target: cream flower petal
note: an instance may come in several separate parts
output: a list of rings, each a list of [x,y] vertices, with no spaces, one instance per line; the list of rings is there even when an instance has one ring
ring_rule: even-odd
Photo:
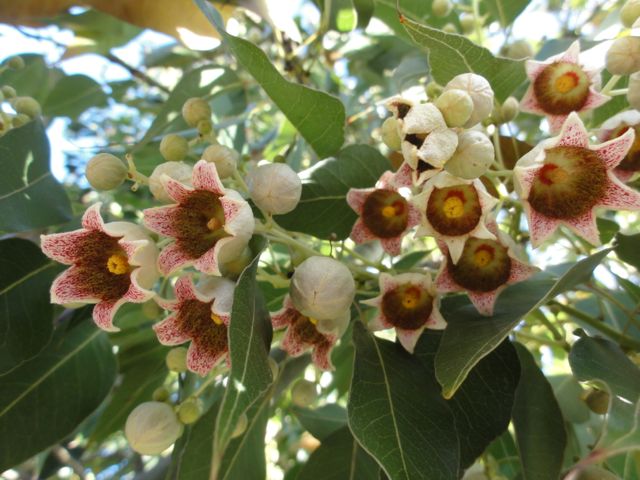
[[[406,350],[410,353],[414,353],[415,347],[417,343],[425,328],[424,326],[420,328],[415,330],[407,330],[396,328],[396,335],[399,341],[404,348]]]
[[[97,326],[101,328],[102,330],[110,332],[117,332],[121,330],[113,325],[113,319],[118,310],[126,301],[125,299],[120,299],[115,301],[101,301],[93,308],[93,319]]]
[[[215,163],[210,163],[205,160],[199,160],[194,167],[192,177],[192,182],[195,190],[206,190],[221,196],[225,194],[225,190],[220,179],[216,168]]]
[[[153,328],[161,344],[171,346],[179,345],[187,342],[191,337],[181,329],[177,318],[177,314],[174,313],[162,321],[154,325]]]
[[[163,249],[158,257],[158,269],[164,276],[168,275],[181,268],[193,264],[193,259],[175,242],[170,244]]]

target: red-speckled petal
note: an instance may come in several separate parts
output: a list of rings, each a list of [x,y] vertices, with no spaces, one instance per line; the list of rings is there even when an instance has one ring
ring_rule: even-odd
[[[82,218],[82,225],[84,229],[93,230],[104,231],[104,223],[102,218],[100,214],[101,203],[96,203],[87,209],[84,214]]]
[[[589,146],[589,136],[582,121],[576,112],[572,112],[565,120],[560,133],[560,137],[557,146],[570,146],[586,148]]]
[[[614,139],[599,145],[595,150],[600,158],[605,164],[608,169],[614,169],[624,159],[634,142],[635,136],[634,129],[630,128],[622,135]]]
[[[177,314],[170,314],[167,318],[152,326],[160,343],[164,345],[173,346],[182,344],[189,340],[190,336],[181,329],[181,325],[177,318]]]
[[[539,246],[555,232],[559,224],[558,220],[545,216],[530,208],[528,210],[528,218],[529,228],[532,246],[535,248]]]
[[[51,302],[56,304],[79,303],[92,303],[100,301],[87,286],[85,273],[77,268],[72,266],[66,270],[54,280],[50,290],[51,298]]]
[[[95,306],[93,310],[93,319],[97,326],[103,330],[110,332],[117,332],[121,330],[113,325],[113,319],[119,308],[125,303],[124,298],[116,301],[102,301]]]
[[[178,243],[172,243],[164,248],[161,252],[158,258],[158,269],[163,275],[167,275],[180,268],[189,264],[191,264],[193,259],[176,244]]]
[[[331,371],[335,369],[331,361],[330,356],[332,344],[327,343],[323,343],[314,347],[312,353],[312,360],[315,365],[319,368],[326,371]]]
[[[206,190],[221,196],[225,194],[225,190],[216,169],[215,163],[210,163],[205,160],[200,160],[195,164],[193,171],[193,185],[196,190]]]
[[[143,212],[143,220],[146,227],[150,230],[163,235],[171,237],[176,237],[179,231],[176,227],[180,211],[178,207],[173,205],[159,207],[146,209]]]
[[[84,229],[74,231],[47,235],[41,235],[41,248],[44,254],[56,261],[64,264],[71,265],[82,257],[83,252],[84,240],[93,235],[91,231]]]
[[[480,292],[468,291],[468,296],[471,301],[480,314],[485,316],[489,316],[493,315],[494,308],[497,295],[497,289],[489,292]]]
[[[212,351],[207,344],[202,344],[196,339],[193,340],[189,348],[187,355],[187,368],[201,376],[206,376],[224,357],[228,351],[227,349],[219,351]]]

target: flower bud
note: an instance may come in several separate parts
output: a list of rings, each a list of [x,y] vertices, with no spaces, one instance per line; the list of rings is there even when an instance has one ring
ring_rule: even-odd
[[[606,67],[608,71],[615,75],[628,75],[640,71],[640,37],[633,37],[629,36],[616,39],[607,52],[606,57]]]
[[[181,403],[178,408],[177,413],[179,421],[183,424],[187,425],[195,423],[201,416],[203,412],[203,406],[201,401],[197,398],[189,398]]]
[[[519,112],[519,104],[518,100],[513,97],[508,97],[505,101],[500,108],[500,119],[502,123],[506,123],[511,121],[515,119]]]
[[[190,184],[192,175],[192,166],[182,162],[168,162],[160,164],[156,167],[149,178],[149,187],[152,194],[157,200],[166,203],[171,203],[175,201],[168,196],[161,180],[162,175],[166,175],[184,184]]]
[[[251,262],[253,258],[253,254],[250,248],[246,247],[238,256],[227,262],[221,263],[220,268],[221,274],[226,277],[237,279],[242,272]]]
[[[227,178],[232,176],[236,170],[238,161],[240,157],[239,153],[233,149],[222,145],[217,144],[209,146],[205,149],[202,155],[203,159],[210,163],[215,163],[218,174],[221,179]]]
[[[343,316],[349,309],[355,295],[355,283],[348,268],[338,261],[330,257],[312,256],[305,260],[296,268],[291,280],[290,293],[291,299],[295,307],[305,315],[317,319],[333,319]]]
[[[25,67],[25,63],[22,57],[18,56],[14,56],[7,61],[7,66],[12,69],[17,70],[21,69]]]
[[[22,97],[16,97],[11,99],[10,103],[14,110],[18,113],[24,114],[32,118],[37,117],[41,115],[41,107],[38,101],[31,97],[24,96]]]
[[[470,119],[474,106],[471,96],[466,91],[457,89],[451,89],[443,92],[434,102],[444,117],[447,126],[452,127],[461,127]]]
[[[494,160],[494,150],[492,142],[482,132],[475,130],[466,130],[458,134],[458,146],[452,157],[445,163],[445,170],[451,174],[461,178],[469,180],[477,178],[484,174]]]
[[[85,175],[91,187],[98,191],[105,191],[114,189],[118,187],[123,183],[127,176],[128,170],[122,161],[117,157],[108,153],[99,153],[91,158],[86,166]]]
[[[475,25],[475,19],[473,15],[467,13],[463,13],[460,17],[460,22],[463,34],[469,34],[474,31]]]
[[[640,110],[640,73],[635,73],[629,76],[628,89],[626,97],[630,105],[633,109]]]
[[[635,22],[640,16],[640,0],[627,0],[621,9],[620,14],[620,18],[624,26],[631,29]]]
[[[401,139],[398,130],[398,120],[394,117],[388,117],[383,123],[381,127],[381,138],[384,144],[390,149],[394,151],[400,150],[401,146]]]
[[[15,128],[21,127],[32,120],[29,116],[25,114],[20,113],[18,114],[12,118],[12,126]]]
[[[590,410],[597,414],[602,415],[607,413],[609,407],[609,403],[610,397],[609,393],[603,390],[594,389],[590,389],[584,398],[585,402]]]
[[[526,40],[520,39],[522,40],[517,40],[512,43],[508,45],[504,53],[506,57],[516,60],[526,58],[533,57],[533,50],[530,44]]]
[[[247,413],[244,413],[239,417],[233,432],[232,431],[231,438],[236,438],[241,436],[246,430],[248,426],[248,418],[246,414]]]
[[[175,134],[168,134],[162,138],[159,149],[162,156],[166,161],[176,162],[184,159],[189,150],[188,141],[182,136]]]
[[[165,387],[162,386],[155,389],[152,395],[153,400],[159,402],[165,402],[169,399],[170,395],[170,394],[169,390]]]
[[[4,85],[6,86],[2,86],[1,90],[6,100],[7,99],[15,98],[17,94],[15,89],[8,85]]]
[[[294,405],[301,407],[308,407],[316,401],[318,394],[317,396],[316,384],[301,378],[293,386],[291,392],[291,398]]]
[[[199,134],[202,135],[206,135],[212,132],[213,130],[213,125],[211,121],[212,120],[206,119],[208,120],[200,120],[197,125],[197,129]]]
[[[446,91],[454,89],[459,89],[468,93],[473,101],[473,111],[469,119],[464,126],[468,128],[478,123],[487,117],[491,112],[493,108],[493,104],[494,94],[488,81],[483,77],[479,75],[471,73],[458,75],[448,82],[444,89]]]
[[[177,347],[172,349],[167,353],[165,361],[167,366],[170,371],[178,373],[184,373],[187,369],[187,348],[183,347]]]
[[[140,454],[151,455],[157,455],[161,453],[174,443],[182,435],[183,428],[171,406],[165,403],[152,401],[140,404],[129,414],[125,426],[125,435],[132,449]]]
[[[203,120],[210,120],[211,115],[212,113],[209,104],[202,98],[195,97],[189,99],[183,104],[182,111],[182,115],[186,123],[191,127],[197,127],[198,123]]]
[[[432,12],[434,16],[440,17],[444,17],[450,12],[451,8],[451,3],[447,0],[434,0],[432,3]]]
[[[454,24],[449,22],[442,27],[442,31],[445,33],[451,34],[455,34],[459,32]]]
[[[258,207],[272,214],[284,214],[294,210],[300,200],[302,189],[302,184],[300,179],[294,170],[286,164],[279,163],[275,164],[268,164],[260,165],[251,171],[247,179],[247,183],[251,197]]]

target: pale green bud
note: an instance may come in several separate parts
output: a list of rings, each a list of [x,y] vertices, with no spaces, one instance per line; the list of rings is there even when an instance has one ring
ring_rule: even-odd
[[[401,146],[401,140],[400,136],[398,132],[398,123],[396,117],[388,117],[383,123],[381,127],[381,138],[383,142],[390,149],[394,151],[400,150]]]
[[[187,354],[188,350],[184,347],[177,347],[172,349],[167,353],[166,359],[166,364],[169,370],[178,373],[184,373],[187,369]]]
[[[109,153],[99,153],[90,159],[86,166],[85,175],[91,187],[98,191],[105,191],[112,190],[120,186],[127,178],[128,170],[122,161],[117,157]]]
[[[165,403],[152,401],[140,404],[129,414],[125,426],[125,435],[132,449],[140,454],[151,455],[157,455],[161,453],[174,443],[182,435],[183,428],[171,406]]]
[[[519,104],[518,100],[513,97],[508,97],[505,101],[500,108],[500,113],[501,119],[503,123],[509,122],[515,119],[519,112]]]
[[[606,67],[608,71],[615,75],[628,75],[640,71],[640,37],[629,37],[617,38],[609,49],[606,55]]]
[[[298,175],[289,165],[280,163],[271,163],[258,166],[251,171],[247,178],[247,183],[251,197],[254,202],[258,207],[267,212],[273,214],[285,214],[291,212],[298,204],[300,200],[302,189],[302,184]]]
[[[640,110],[640,73],[635,73],[630,75],[628,84],[627,99],[631,107],[637,110]]]
[[[15,98],[17,94],[16,90],[12,87],[8,85],[4,85],[6,86],[2,86],[1,90],[6,100],[7,99]]]
[[[635,22],[640,16],[640,0],[627,0],[621,9],[620,13],[620,17],[623,24],[626,28],[631,28]]]
[[[149,187],[151,192],[156,199],[165,203],[171,203],[175,201],[169,197],[162,182],[162,176],[166,175],[184,184],[190,184],[192,176],[192,166],[189,165],[183,162],[165,162],[156,167],[149,178]]]
[[[474,31],[475,25],[475,19],[473,15],[468,13],[464,13],[460,15],[460,21],[462,32],[465,34],[469,34]]]
[[[454,34],[458,33],[458,31],[456,27],[453,23],[448,23],[442,27],[442,31],[449,34]]]
[[[210,163],[214,163],[219,176],[222,179],[227,178],[232,176],[236,170],[240,155],[236,150],[219,144],[207,146],[202,155],[203,159]]]
[[[438,107],[444,118],[448,127],[462,127],[470,119],[474,106],[472,98],[466,91],[458,89],[452,89],[444,92],[438,97],[434,103]]]
[[[505,56],[512,59],[518,59],[529,58],[533,56],[533,50],[530,44],[526,40],[517,40],[512,43],[507,47],[505,52]]]
[[[180,404],[177,412],[178,418],[180,422],[186,425],[192,424],[196,422],[201,416],[203,412],[203,407],[202,403],[199,399],[195,398],[189,398]]]
[[[445,17],[450,11],[452,6],[449,0],[434,0],[432,3],[432,11],[433,15],[440,17]]]
[[[233,432],[232,433],[231,438],[236,438],[241,436],[246,430],[248,426],[248,419],[247,415],[244,413],[239,417]]]
[[[20,113],[13,117],[12,122],[12,126],[16,128],[20,127],[28,123],[32,120],[29,116],[25,114]]]
[[[165,402],[169,399],[170,395],[170,394],[169,390],[165,387],[159,387],[154,390],[154,391],[152,395],[153,400],[159,402]]]
[[[168,134],[162,138],[159,149],[163,158],[168,161],[180,161],[184,159],[188,153],[189,149],[188,141],[182,136],[175,134]]]
[[[494,159],[494,150],[492,142],[481,131],[471,130],[462,131],[458,136],[458,145],[453,155],[445,164],[445,170],[455,176],[468,180],[478,178],[487,171]]]
[[[211,115],[212,113],[209,104],[202,98],[195,97],[189,99],[183,104],[182,111],[182,116],[187,124],[192,127],[197,127],[199,122],[205,120],[210,120]]]
[[[291,398],[294,405],[301,407],[307,407],[314,403],[318,396],[315,383],[303,379],[299,379],[293,386],[291,392]]]
[[[25,63],[22,57],[18,56],[13,56],[15,57],[10,58],[7,62],[8,67],[12,69],[17,70],[21,69],[25,67]]]
[[[11,105],[17,113],[21,113],[27,115],[32,118],[37,117],[41,115],[41,107],[38,101],[31,97],[23,96],[25,97],[16,97],[10,100]]]

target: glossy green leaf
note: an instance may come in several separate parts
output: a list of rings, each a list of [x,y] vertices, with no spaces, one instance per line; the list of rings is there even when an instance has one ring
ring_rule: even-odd
[[[293,407],[292,412],[296,417],[304,428],[316,438],[322,441],[329,436],[346,425],[347,421],[347,413],[344,408],[336,404],[329,404],[313,409],[298,407]]]
[[[408,18],[404,18],[403,24],[413,41],[418,45],[429,50],[429,62],[434,79],[439,83],[444,85],[457,75],[470,72],[478,74],[486,78],[491,85],[498,101],[504,101],[526,78],[523,61],[518,61],[496,57],[487,49],[476,45],[464,36],[446,33],[438,29],[423,25]]]
[[[344,426],[334,432],[323,441],[318,449],[313,452],[296,478],[296,480],[319,480],[376,479],[379,475],[379,468],[374,459],[361,448],[351,433],[348,427]]]
[[[609,243],[616,235],[620,231],[620,226],[615,221],[600,217],[596,219],[597,226],[600,235],[601,243],[605,244]]]
[[[351,145],[340,151],[335,158],[327,159],[300,173],[303,185],[301,200],[296,208],[288,214],[275,217],[276,221],[286,229],[310,234],[322,239],[343,239],[348,237],[357,218],[356,214],[346,202],[346,196],[350,188],[361,188],[372,187],[382,174],[391,167],[388,160],[375,149],[365,145]]]
[[[570,266],[559,279],[555,280],[547,274],[541,273],[524,282],[510,286],[502,292],[496,303],[493,317],[485,317],[479,314],[470,302],[454,297],[444,299],[441,310],[448,323],[435,360],[437,378],[443,389],[443,395],[447,398],[453,395],[465,379],[468,373],[478,361],[500,344],[517,324],[531,311],[546,303],[557,295],[589,279],[594,270],[612,249],[604,249]]]
[[[353,335],[356,351],[350,397],[348,407],[349,425],[358,442],[377,460],[391,480],[406,480],[413,479],[452,480],[458,478],[459,458],[459,447],[453,414],[450,407],[439,394],[435,380],[426,375],[418,358],[408,353],[399,345],[374,337],[360,322],[356,322]]]
[[[271,340],[271,322],[255,278],[260,253],[264,246],[264,239],[258,237],[253,243],[256,253],[254,260],[241,274],[235,290],[229,330],[229,347],[231,366],[227,387],[220,408],[220,413],[216,421],[212,472],[219,472],[221,461],[240,416],[248,410],[269,388],[273,381],[271,370],[268,361],[268,351]]]
[[[357,19],[356,14],[352,0],[332,0],[331,2],[324,4],[330,7],[328,14],[328,25],[329,29],[344,33],[349,32],[355,28]],[[322,15],[325,15],[324,10]]]
[[[375,0],[375,5],[374,16],[384,22],[393,31],[395,35],[411,44],[411,39],[400,20],[400,12],[404,17],[408,17],[415,21],[428,24],[433,27],[440,28],[448,23],[459,24],[458,15],[455,9],[451,9],[450,13],[443,17],[438,17],[432,14],[432,0]]]
[[[552,387],[536,364],[532,354],[523,346],[516,343],[516,349],[520,360],[521,376],[516,395],[513,411],[513,420],[524,480],[550,480],[559,478],[567,439],[562,413],[554,395]]]
[[[617,244],[615,248],[616,255],[622,260],[640,270],[640,248],[637,247],[640,245],[640,234],[628,235],[618,234],[616,237]]]
[[[107,105],[107,96],[97,82],[88,76],[79,74],[61,78],[55,85],[47,97],[42,106],[43,114],[49,116],[65,116],[75,118],[89,108],[96,107],[103,107]]]
[[[530,0],[485,0],[484,5],[499,22],[504,27],[509,26],[524,10],[529,4]]]
[[[52,175],[49,169],[49,142],[41,122],[32,121],[19,128],[12,129],[0,138],[0,157],[2,161],[3,172],[0,178],[0,232],[19,232],[63,223],[71,219],[71,210],[69,201],[62,187]]]
[[[365,29],[373,15],[375,8],[375,0],[353,0],[353,4],[355,9],[357,13],[357,27],[360,28]]]
[[[39,353],[50,340],[53,328],[53,309],[50,303],[49,294],[50,285],[59,269],[56,264],[43,255],[38,247],[30,241],[15,238],[0,241],[0,305],[0,375],[4,374]]]
[[[115,379],[116,363],[107,336],[90,321],[85,322],[69,331],[59,328],[46,348],[35,357],[3,377],[0,392],[0,472],[20,463],[72,433],[80,423],[98,407],[110,390]]]
[[[336,98],[323,92],[290,82],[284,79],[264,52],[250,42],[227,33],[220,15],[215,8],[204,0],[194,0],[220,34],[238,60],[258,82],[269,96],[310,145],[321,159],[334,154],[339,150],[344,141],[345,110],[343,104]]]

